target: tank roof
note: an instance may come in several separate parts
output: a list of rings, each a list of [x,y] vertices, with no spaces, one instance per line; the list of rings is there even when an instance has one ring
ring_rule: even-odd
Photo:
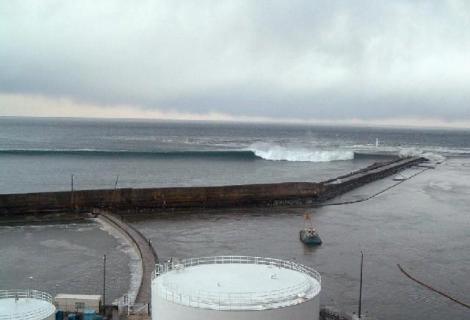
[[[11,290],[0,290],[0,319],[17,320],[42,320],[52,315],[55,311],[55,307],[52,303],[52,298],[49,294],[35,290],[19,290],[15,291]]]
[[[158,294],[164,298],[173,302],[203,308],[213,309],[246,310],[260,310],[278,308],[297,304],[313,298],[321,291],[321,283],[319,274],[312,269],[292,262],[274,259],[253,257],[240,257],[225,256],[188,259],[161,266],[156,271],[158,275],[154,281]]]

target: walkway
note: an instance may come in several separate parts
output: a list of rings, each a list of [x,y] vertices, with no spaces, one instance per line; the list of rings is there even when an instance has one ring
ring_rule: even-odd
[[[142,277],[139,289],[134,304],[150,304],[151,298],[151,285],[152,273],[155,269],[155,266],[158,262],[158,257],[150,242],[142,233],[132,226],[124,221],[118,216],[106,211],[99,209],[92,211],[99,214],[101,219],[115,228],[133,243],[136,247],[142,262]]]

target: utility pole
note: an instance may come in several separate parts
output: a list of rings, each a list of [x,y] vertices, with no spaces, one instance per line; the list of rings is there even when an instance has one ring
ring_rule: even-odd
[[[111,205],[111,209],[113,209],[114,206],[117,201],[117,188],[119,179],[119,175],[117,175],[116,178],[114,186],[114,190],[113,192]]]
[[[74,209],[74,174],[72,174],[71,177],[71,208],[73,212]]]
[[[119,175],[117,175],[116,178],[114,188],[115,191],[117,188],[118,183],[119,179]]]
[[[361,257],[360,274],[360,285],[359,298],[358,313],[358,317],[361,318],[362,306],[362,295],[363,277],[363,252],[361,249]]]
[[[104,254],[103,259],[103,308],[106,304],[106,254]]]

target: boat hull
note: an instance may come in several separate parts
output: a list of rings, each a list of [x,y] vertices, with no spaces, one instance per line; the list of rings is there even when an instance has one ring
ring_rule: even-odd
[[[300,236],[299,234],[300,239],[304,244],[309,245],[321,245],[322,243],[322,242],[321,238],[317,235],[309,235],[303,230],[301,231],[300,232]]]

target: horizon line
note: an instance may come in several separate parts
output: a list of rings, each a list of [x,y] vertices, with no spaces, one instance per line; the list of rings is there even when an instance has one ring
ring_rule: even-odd
[[[376,128],[405,129],[429,129],[436,130],[440,129],[453,130],[470,130],[470,126],[435,125],[405,124],[401,125],[388,123],[374,123],[374,121],[354,119],[346,120],[306,120],[294,119],[288,120],[266,119],[255,119],[251,120],[245,119],[188,119],[166,118],[123,117],[91,116],[70,116],[26,115],[0,115],[0,118],[51,119],[86,120],[109,120],[138,121],[161,122],[173,122],[214,123],[253,124],[274,125],[291,125],[306,126],[310,125],[315,126],[348,127],[365,128],[369,127]]]

